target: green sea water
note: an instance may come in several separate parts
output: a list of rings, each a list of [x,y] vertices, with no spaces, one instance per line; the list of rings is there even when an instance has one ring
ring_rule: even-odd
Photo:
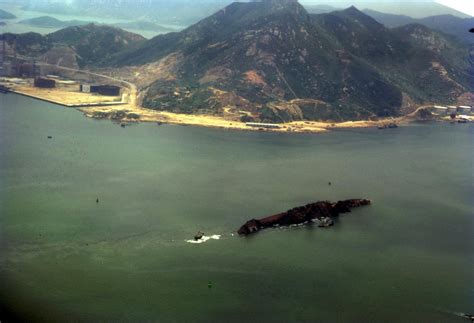
[[[40,321],[267,322],[465,322],[456,313],[474,313],[473,124],[423,124],[381,131],[374,129],[338,131],[325,134],[285,134],[229,131],[169,125],[140,124],[122,128],[112,122],[87,119],[80,112],[12,94],[0,95],[0,302],[4,316]],[[248,238],[236,237],[235,232],[247,219],[265,216],[318,200],[334,200],[359,197],[372,199],[374,204],[343,216],[330,230],[310,227],[268,230]],[[222,237],[199,244],[186,243],[199,230]]]

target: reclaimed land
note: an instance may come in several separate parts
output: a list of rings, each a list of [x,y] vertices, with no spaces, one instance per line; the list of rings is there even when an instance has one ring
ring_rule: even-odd
[[[331,130],[349,128],[366,128],[377,127],[382,124],[395,123],[399,125],[407,124],[414,119],[411,117],[387,118],[376,121],[367,120],[363,121],[330,122],[314,121],[296,121],[278,124],[280,128],[268,128],[250,127],[245,123],[239,120],[240,116],[229,112],[221,116],[198,114],[189,114],[160,111],[143,108],[137,103],[136,92],[133,87],[125,88],[125,93],[122,98],[102,96],[80,92],[73,87],[66,87],[50,89],[42,89],[27,85],[16,85],[8,84],[11,92],[67,107],[77,108],[88,117],[97,118],[108,118],[123,122],[154,122],[180,125],[208,127],[235,130],[310,133],[321,133]],[[115,115],[120,115],[120,119],[114,119]]]
[[[83,93],[62,88],[63,89],[49,89],[37,88],[29,86],[18,86],[11,89],[11,92],[21,95],[63,106],[75,108],[83,107],[104,106],[117,106],[127,104],[127,102],[122,101],[121,97],[110,97],[94,95]]]

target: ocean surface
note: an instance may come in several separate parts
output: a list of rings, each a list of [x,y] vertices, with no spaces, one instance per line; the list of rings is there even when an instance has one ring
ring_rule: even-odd
[[[123,128],[109,121],[88,119],[78,111],[12,94],[0,95],[0,303],[5,316],[44,321],[271,322],[466,322],[455,313],[474,313],[474,201],[473,176],[474,126],[470,124],[419,124],[388,130],[365,129],[337,131],[326,134],[284,134],[230,131],[149,123]],[[325,229],[310,226],[286,229],[271,229],[247,238],[236,236],[235,231],[248,219],[261,217],[319,200],[359,198],[372,198],[373,204],[341,217],[334,227]],[[187,243],[200,230],[210,238],[201,244]]]

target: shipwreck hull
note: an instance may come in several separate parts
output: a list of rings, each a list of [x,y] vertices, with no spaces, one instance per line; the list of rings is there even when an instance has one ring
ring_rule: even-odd
[[[328,201],[321,201],[294,208],[284,212],[259,219],[251,219],[241,226],[237,233],[240,235],[246,235],[254,233],[266,228],[281,226],[287,226],[308,223],[316,223],[322,227],[327,227],[333,225],[333,218],[337,217],[341,214],[351,212],[352,208],[363,206],[370,205],[371,201],[367,199],[351,199],[349,200],[339,201],[335,203]]]

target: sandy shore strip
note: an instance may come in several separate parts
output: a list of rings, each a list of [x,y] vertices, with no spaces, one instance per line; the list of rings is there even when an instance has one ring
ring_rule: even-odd
[[[117,121],[122,122],[152,122],[172,124],[194,126],[251,131],[291,132],[300,133],[306,132],[313,133],[321,133],[337,129],[360,128],[374,128],[384,124],[395,123],[398,125],[408,124],[412,119],[404,117],[398,118],[390,118],[377,121],[350,121],[337,123],[329,122],[305,121],[297,121],[278,124],[279,128],[250,127],[245,123],[238,120],[217,116],[194,114],[181,114],[134,107],[127,105],[122,106],[97,107],[85,108],[79,108],[87,117],[95,117],[101,114],[112,114],[118,111],[123,111],[129,114],[135,114],[139,116],[139,119],[125,118]]]
[[[98,118],[106,118],[115,113],[125,113],[125,117],[115,120],[122,123],[135,122],[151,122],[193,126],[251,131],[288,132],[301,133],[321,133],[337,129],[360,128],[373,128],[392,123],[403,125],[413,121],[412,117],[387,118],[376,121],[349,121],[336,123],[332,122],[306,121],[297,121],[278,124],[278,128],[251,127],[240,121],[240,115],[225,112],[223,116],[196,114],[184,114],[153,110],[140,107],[136,104],[135,91],[129,89],[123,97],[113,97],[101,96],[80,92],[71,88],[41,89],[26,85],[15,85],[10,87],[12,92],[48,102],[68,107],[76,108],[84,113],[87,117]]]

